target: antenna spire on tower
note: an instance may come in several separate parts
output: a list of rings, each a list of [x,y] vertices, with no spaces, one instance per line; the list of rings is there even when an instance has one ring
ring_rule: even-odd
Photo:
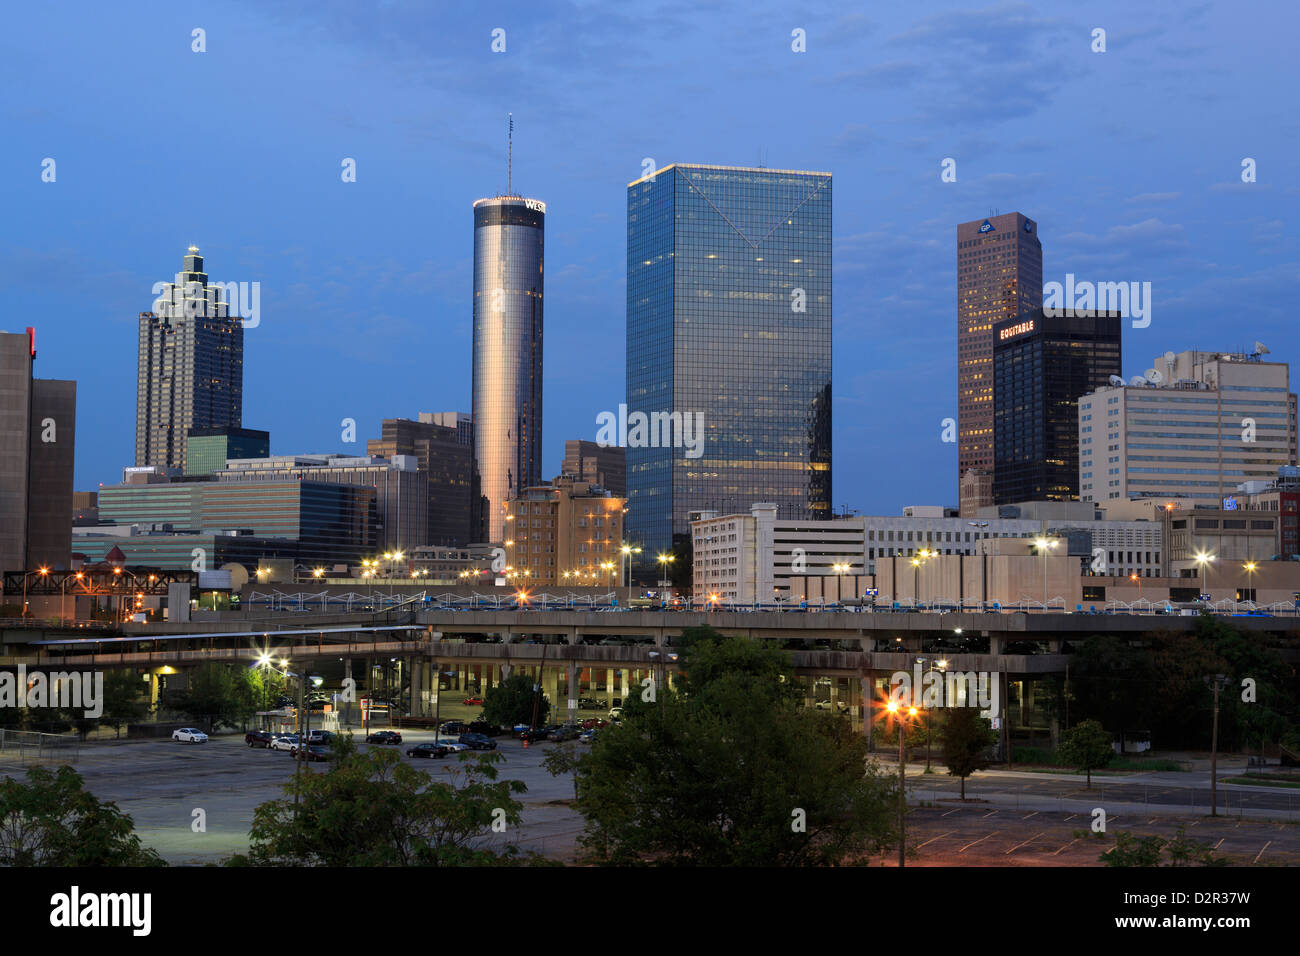
[[[513,123],[513,114],[509,112],[508,153],[508,180],[507,195],[513,195],[512,190],[512,145]]]

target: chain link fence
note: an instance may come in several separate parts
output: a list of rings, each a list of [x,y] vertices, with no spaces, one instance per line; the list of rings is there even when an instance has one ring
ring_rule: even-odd
[[[57,734],[0,728],[0,758],[17,760],[24,764],[45,762],[74,763],[79,759],[81,742],[78,734]]]

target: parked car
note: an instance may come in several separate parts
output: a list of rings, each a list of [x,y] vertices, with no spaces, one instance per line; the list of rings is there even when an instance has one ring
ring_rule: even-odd
[[[469,725],[465,722],[457,720],[445,721],[439,728],[439,733],[455,736],[469,731]]]
[[[329,752],[328,748],[321,746],[309,744],[302,753],[305,754],[305,759],[309,761],[325,761],[329,759]],[[300,753],[300,749],[296,746],[289,751],[293,757],[297,758]]]
[[[566,725],[553,729],[549,736],[549,740],[560,742],[577,739],[580,733],[579,729],[571,725]]]
[[[539,728],[526,729],[519,734],[520,739],[528,743],[543,741],[550,739],[550,735],[556,728],[551,728],[537,727]]]
[[[583,730],[590,730],[602,728],[609,725],[609,721],[602,718],[590,718],[581,722],[581,726]]]
[[[463,699],[463,704],[467,706],[482,706],[484,702],[483,698],[479,696],[469,696]]]
[[[460,736],[459,742],[466,745],[473,750],[495,750],[497,746],[496,742],[483,734],[477,733],[465,733]]]
[[[338,736],[333,732],[322,730],[310,730],[308,736],[308,745],[317,745],[328,746]]]
[[[442,746],[448,749],[449,753],[458,753],[466,751],[470,749],[468,745],[457,740],[440,739],[437,743]]]
[[[584,731],[578,738],[579,742],[585,744],[592,744],[600,731],[594,728]]]
[[[607,707],[608,703],[607,699],[590,697],[580,697],[578,705],[580,709],[603,709]]]
[[[366,737],[365,742],[372,744],[402,744],[402,739],[401,734],[394,731],[385,730],[371,733]]]
[[[418,744],[411,748],[408,748],[405,752],[408,757],[439,758],[445,757],[451,752],[447,745],[441,742],[435,743],[426,742]]]
[[[181,728],[174,731],[172,735],[173,740],[178,741],[196,743],[205,743],[208,739],[208,735],[196,728]]]
[[[814,705],[815,709],[822,710],[834,710],[839,713],[843,714],[848,712],[849,708],[848,704],[841,700],[833,701],[828,699],[817,701]]]
[[[512,731],[517,737],[522,737],[523,733],[531,729],[531,725],[524,723],[513,725]]]
[[[290,735],[277,735],[270,745],[270,749],[282,751],[291,751],[297,747],[299,742],[298,734]]]
[[[476,720],[469,723],[469,732],[483,735],[489,737],[496,737],[501,735],[505,732],[500,726],[490,723],[484,720]]]
[[[269,748],[274,736],[269,731],[255,730],[245,733],[245,741],[250,748],[259,747],[264,749]]]
[[[607,717],[611,720],[621,720],[623,714],[623,710],[621,706],[615,706],[609,710]]]

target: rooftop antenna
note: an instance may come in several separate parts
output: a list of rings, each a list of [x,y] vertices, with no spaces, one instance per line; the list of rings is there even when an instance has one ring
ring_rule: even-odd
[[[508,153],[508,180],[507,195],[513,195],[512,190],[512,146],[513,124],[513,114],[509,112]]]

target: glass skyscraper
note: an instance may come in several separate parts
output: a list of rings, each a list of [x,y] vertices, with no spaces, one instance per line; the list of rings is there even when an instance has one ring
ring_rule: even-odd
[[[748,513],[755,502],[775,503],[781,518],[826,518],[831,512],[832,183],[830,173],[675,164],[628,185],[627,302],[627,416],[681,413],[681,422],[702,424],[702,442],[696,447],[672,446],[655,433],[640,441],[631,427],[627,435],[628,541],[642,548],[642,566],[652,567],[656,556],[689,534],[689,512],[701,510]]]
[[[545,203],[516,196],[503,196],[474,202],[473,409],[474,446],[490,542],[504,541],[504,503],[524,488],[541,482],[544,222]]]
[[[162,283],[152,311],[139,314],[137,404],[135,465],[185,469],[188,433],[195,428],[240,427],[242,414],[243,322],[222,298],[221,283],[210,284],[198,248],[190,246],[183,260],[183,268],[172,283]]]

